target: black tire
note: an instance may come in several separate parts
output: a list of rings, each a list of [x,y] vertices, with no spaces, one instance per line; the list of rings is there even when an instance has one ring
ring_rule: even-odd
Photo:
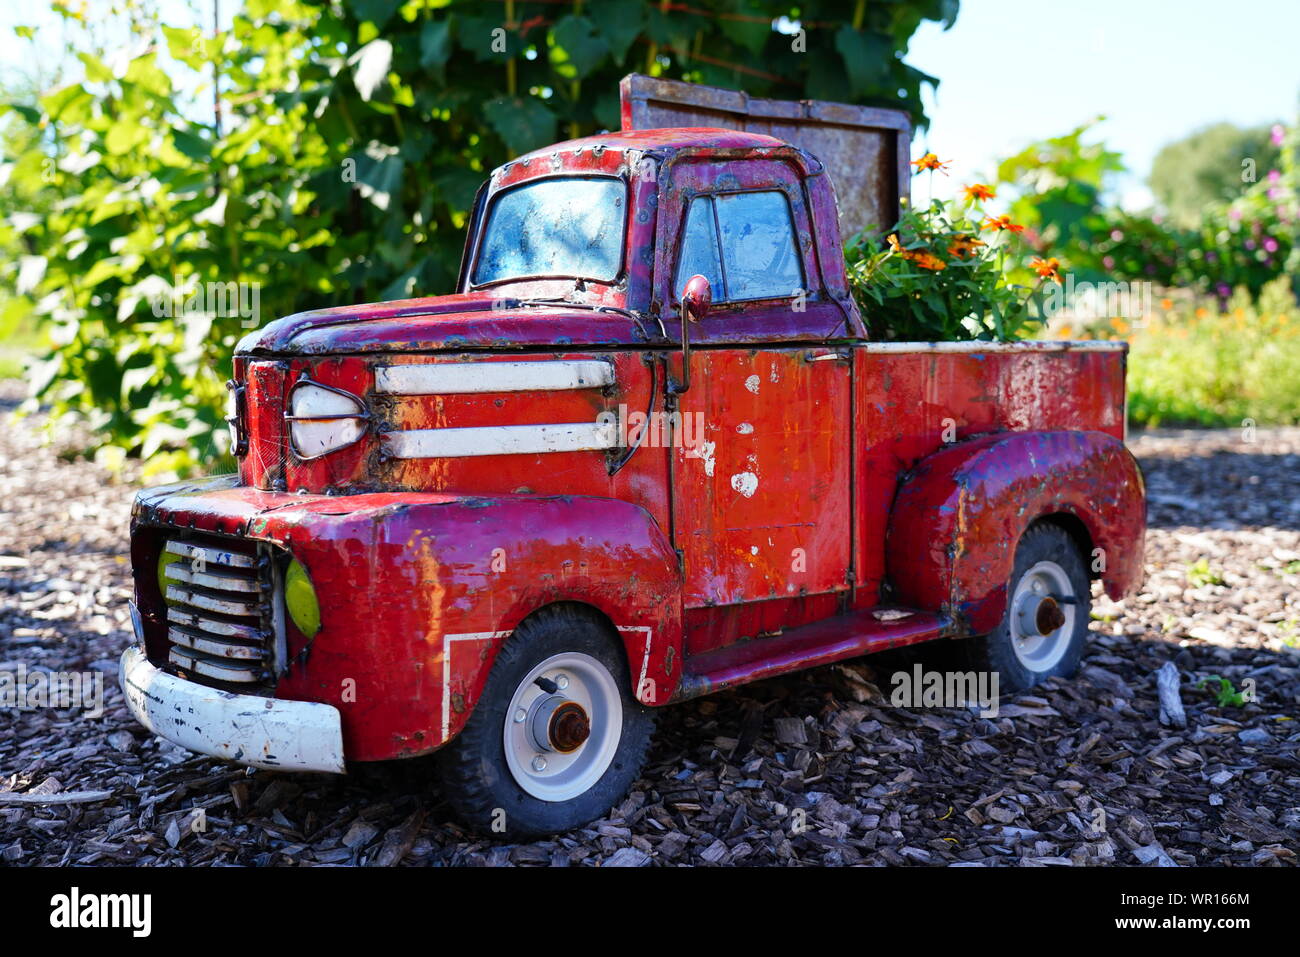
[[[959,639],[969,666],[974,670],[998,673],[999,693],[1022,692],[1039,685],[1051,677],[1071,677],[1077,672],[1086,645],[1091,602],[1090,580],[1084,560],[1073,538],[1061,526],[1041,521],[1027,530],[1018,542],[1013,570],[1007,589],[1007,608],[997,628],[987,636]],[[1060,627],[1069,629],[1059,637],[1064,649],[1059,658],[1040,668],[1027,663],[1015,651],[1012,620],[1014,614],[1013,597],[1024,576],[1041,563],[1053,563],[1061,570],[1070,585],[1072,604],[1060,606],[1071,621]]]
[[[533,837],[572,830],[606,814],[628,791],[642,771],[654,729],[655,714],[632,697],[626,660],[618,637],[600,616],[578,606],[555,606],[541,610],[524,621],[501,647],[478,703],[462,732],[438,754],[437,762],[444,795],[460,819],[477,830],[496,837]],[[507,712],[517,688],[538,665],[557,654],[585,654],[603,664],[616,681],[622,706],[621,731],[613,758],[600,778],[581,794],[563,801],[543,800],[527,792],[516,779],[508,764],[503,736]]]

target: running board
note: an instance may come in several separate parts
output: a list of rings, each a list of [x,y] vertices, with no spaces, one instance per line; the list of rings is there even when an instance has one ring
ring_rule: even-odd
[[[688,658],[685,671],[673,700],[679,701],[783,674],[812,668],[874,652],[937,638],[944,633],[948,620],[937,613],[898,608],[875,608],[826,619],[772,636],[747,640]]]

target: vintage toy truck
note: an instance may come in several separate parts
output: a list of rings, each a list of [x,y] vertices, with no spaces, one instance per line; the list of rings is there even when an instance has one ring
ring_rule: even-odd
[[[475,203],[456,294],[295,314],[249,334],[235,354],[231,420],[240,472],[141,492],[133,508],[136,645],[123,654],[120,679],[134,715],[153,731],[192,750],[263,768],[344,773],[346,764],[437,753],[444,795],[467,822],[518,836],[568,829],[604,814],[638,778],[658,708],[718,690],[895,646],[940,639],[1014,691],[1077,668],[1087,631],[1092,581],[1119,598],[1141,577],[1145,506],[1141,474],[1125,445],[1125,347],[1107,342],[942,343],[870,341],[846,280],[840,220],[827,161],[789,141],[819,142],[861,203],[887,214],[906,188],[907,123],[888,111],[764,101],[639,78],[624,81],[624,130],[547,147],[496,169]],[[642,130],[657,115],[713,122]]]

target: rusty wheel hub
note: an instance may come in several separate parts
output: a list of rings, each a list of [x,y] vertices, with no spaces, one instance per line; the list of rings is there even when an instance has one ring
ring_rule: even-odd
[[[549,742],[556,751],[567,753],[574,751],[586,741],[590,734],[590,723],[586,713],[582,706],[572,701],[565,701],[552,711],[547,731]]]
[[[1017,658],[1033,672],[1047,672],[1057,664],[1068,650],[1075,627],[1075,593],[1069,576],[1061,566],[1051,561],[1042,561],[1026,570],[1017,583],[1010,601],[1009,628],[1012,646]]]
[[[1060,606],[1053,597],[1048,596],[1039,603],[1035,617],[1035,624],[1040,634],[1046,635],[1053,632],[1065,624],[1066,618]]]
[[[565,652],[542,660],[519,682],[509,704],[503,724],[503,742],[507,767],[518,785],[531,796],[546,801],[567,801],[581,794],[597,782],[612,763],[620,743],[623,720],[622,698],[618,680],[601,660],[580,652]]]

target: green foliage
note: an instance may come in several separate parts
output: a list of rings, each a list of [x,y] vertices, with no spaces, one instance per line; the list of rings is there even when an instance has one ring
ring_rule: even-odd
[[[1209,685],[1218,684],[1211,689],[1220,707],[1243,707],[1251,701],[1250,695],[1236,690],[1231,680],[1218,675],[1210,675],[1198,682],[1196,686],[1197,690],[1204,689]]]
[[[1224,585],[1224,580],[1221,575],[1211,568],[1207,559],[1202,558],[1188,567],[1186,574],[1189,583],[1198,588],[1208,585]]]
[[[1276,166],[1260,167],[1259,179],[1229,202],[1211,202],[1201,207],[1193,225],[1181,225],[1159,215],[1127,212],[1102,205],[1101,196],[1108,173],[1121,169],[1117,156],[1100,145],[1082,146],[1078,138],[1086,126],[1065,137],[1035,145],[1000,166],[999,175],[1006,182],[1028,181],[1012,206],[1012,216],[1032,228],[1030,240],[1040,247],[1049,245],[1079,280],[1149,281],[1168,287],[1188,287],[1216,295],[1222,306],[1239,286],[1258,297],[1267,283],[1286,272],[1300,284],[1300,251],[1295,240],[1300,220],[1300,167],[1297,162],[1300,138],[1293,126],[1275,148]],[[1282,127],[1276,127],[1268,136],[1281,139]],[[1233,166],[1240,173],[1239,159]]]
[[[1266,126],[1244,129],[1225,122],[1206,127],[1163,147],[1155,157],[1148,181],[1154,195],[1177,225],[1185,228],[1196,227],[1206,208],[1232,201],[1246,192],[1250,185],[1277,167],[1280,149],[1272,140],[1270,128]]]
[[[907,208],[899,221],[884,238],[866,231],[852,238],[845,249],[850,283],[872,338],[929,341],[981,340],[1005,341],[1023,337],[1041,325],[1041,309],[1035,309],[1034,298],[1041,289],[1041,283],[1030,289],[1009,279],[1009,263],[1019,262],[1012,245],[1019,242],[1011,231],[995,231],[987,242],[981,239],[979,207],[935,200],[928,208]]]
[[[1128,374],[1130,421],[1142,426],[1187,425],[1240,427],[1248,421],[1261,426],[1300,424],[1300,312],[1291,293],[1288,278],[1283,275],[1265,287],[1256,303],[1242,289],[1228,304],[1227,312],[1220,312],[1217,301],[1207,298],[1176,302],[1167,299],[1157,312],[1128,333],[1130,348]]]
[[[1031,144],[1018,153],[1002,161],[997,168],[997,181],[1015,195],[1009,210],[1011,218],[1027,228],[1026,238],[1038,251],[1050,250],[1082,278],[1090,281],[1102,278],[1087,253],[1094,239],[1105,230],[1106,210],[1102,197],[1112,174],[1123,171],[1124,167],[1119,154],[1106,149],[1104,144],[1083,142],[1099,119],[1082,125],[1067,134]]]
[[[922,123],[921,86],[938,82],[903,62],[908,40],[924,18],[953,23],[958,0],[824,1],[798,7],[808,27],[800,38],[773,31],[771,23],[795,10],[775,0],[719,0],[688,6],[610,0],[564,3],[428,0],[247,0],[228,33],[215,37],[157,22],[135,5],[129,57],[107,56],[78,17],[58,3],[86,76],[30,102],[5,106],[10,122],[26,126],[31,140],[4,169],[0,250],[23,242],[29,255],[0,270],[12,297],[35,314],[57,348],[31,371],[32,386],[56,411],[88,414],[101,441],[142,454],[157,473],[184,470],[223,451],[222,388],[234,342],[246,331],[240,318],[210,308],[177,318],[158,314],[153,304],[175,283],[249,283],[259,288],[260,322],[307,308],[451,291],[474,190],[489,170],[525,150],[619,125],[617,81],[633,70],[745,90],[756,95],[904,106]],[[206,82],[219,76],[221,123],[194,118],[199,108],[179,91]]]

